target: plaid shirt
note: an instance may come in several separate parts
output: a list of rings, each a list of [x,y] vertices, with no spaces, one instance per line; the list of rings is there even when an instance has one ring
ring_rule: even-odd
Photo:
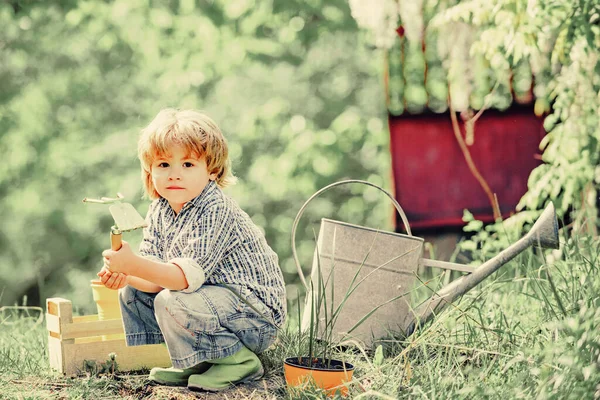
[[[156,261],[172,263],[178,265],[184,273],[189,285],[183,292],[194,292],[204,284],[231,284],[243,286],[250,290],[271,310],[274,322],[278,327],[284,323],[286,315],[286,302],[285,287],[282,273],[278,265],[278,256],[268,245],[262,233],[235,201],[223,193],[212,180],[204,189],[200,195],[186,203],[180,212],[176,215],[165,198],[158,198],[150,205],[147,216],[148,227],[144,229],[144,238],[140,246],[140,255]]]

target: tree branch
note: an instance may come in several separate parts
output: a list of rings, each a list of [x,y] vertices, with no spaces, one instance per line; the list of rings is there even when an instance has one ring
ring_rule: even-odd
[[[469,168],[474,177],[475,177],[488,197],[492,208],[495,221],[502,218],[497,200],[496,200],[494,195],[486,181],[481,174],[475,164],[472,158],[469,150],[462,136],[454,108],[453,107],[450,94],[450,89],[449,87],[448,96],[448,101],[453,130],[457,141]]]

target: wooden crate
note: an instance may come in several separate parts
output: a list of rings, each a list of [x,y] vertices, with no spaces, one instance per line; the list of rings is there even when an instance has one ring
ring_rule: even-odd
[[[47,320],[49,356],[51,368],[65,375],[77,375],[85,372],[84,363],[95,362],[98,366],[109,358],[109,353],[115,353],[119,371],[139,370],[143,368],[162,367],[170,367],[171,363],[167,349],[163,344],[127,347],[124,338],[108,340],[105,335],[124,334],[122,319],[98,320],[98,315],[73,316],[71,301],[61,298],[49,298],[46,303],[47,307],[46,322]]]

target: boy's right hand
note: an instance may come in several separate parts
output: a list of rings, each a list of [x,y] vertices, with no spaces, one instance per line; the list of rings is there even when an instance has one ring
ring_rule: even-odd
[[[128,276],[124,274],[116,272],[112,272],[104,265],[100,272],[97,273],[105,287],[110,289],[117,290],[124,287],[128,284]]]

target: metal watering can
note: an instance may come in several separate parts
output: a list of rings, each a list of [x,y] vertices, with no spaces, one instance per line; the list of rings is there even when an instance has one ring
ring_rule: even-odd
[[[315,297],[313,292],[320,284],[323,298],[320,308],[328,308],[318,314],[321,319],[329,313],[329,320],[320,322],[320,336],[324,335],[323,328],[331,330],[333,336],[338,339],[356,339],[369,346],[377,339],[390,336],[407,336],[413,333],[417,324],[425,324],[438,312],[471,289],[530,246],[535,245],[545,248],[558,248],[558,225],[553,204],[549,204],[526,235],[493,258],[477,267],[422,258],[424,239],[412,235],[405,213],[393,196],[377,185],[362,180],[345,180],[328,185],[315,193],[301,207],[293,223],[291,240],[294,258],[300,279],[307,290],[305,309],[302,327],[307,329],[311,323],[309,310]],[[308,204],[315,198],[331,188],[350,183],[358,183],[377,188],[390,198],[401,218],[407,234],[394,233],[322,218],[313,261],[311,276],[312,286],[307,284],[298,259],[295,245],[297,225]],[[419,265],[461,271],[467,273],[444,287],[416,308],[411,308],[410,297]],[[340,312],[333,321],[331,313],[339,307]]]

